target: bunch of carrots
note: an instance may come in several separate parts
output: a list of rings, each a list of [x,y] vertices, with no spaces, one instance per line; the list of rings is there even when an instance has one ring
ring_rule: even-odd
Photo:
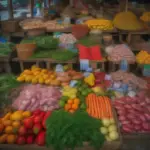
[[[112,110],[110,100],[108,97],[104,96],[97,96],[94,94],[89,94],[86,99],[87,111],[89,115],[95,118],[102,119],[107,118],[111,118],[113,117],[112,112]]]

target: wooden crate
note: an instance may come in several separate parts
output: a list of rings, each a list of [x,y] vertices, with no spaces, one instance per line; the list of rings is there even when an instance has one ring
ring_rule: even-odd
[[[51,64],[76,64],[77,62],[77,58],[75,58],[71,60],[63,62],[64,61],[59,61],[48,58],[42,58],[44,59],[40,58],[34,59],[21,60],[18,58],[13,58],[12,61],[17,62],[19,62],[21,70],[22,71],[25,69],[24,66],[25,61],[27,63],[35,63],[38,67],[40,63],[43,62],[46,64],[46,67],[48,70],[51,69]]]

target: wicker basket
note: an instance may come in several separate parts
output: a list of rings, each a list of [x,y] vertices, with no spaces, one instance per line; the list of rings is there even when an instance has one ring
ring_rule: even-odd
[[[15,32],[19,30],[19,21],[15,20],[8,20],[6,21],[2,21],[1,23],[2,27],[2,31],[5,32],[12,32],[10,33]]]
[[[30,44],[17,44],[16,46],[18,58],[21,60],[23,60],[27,59],[31,56],[32,56],[36,48],[36,44],[32,43]]]

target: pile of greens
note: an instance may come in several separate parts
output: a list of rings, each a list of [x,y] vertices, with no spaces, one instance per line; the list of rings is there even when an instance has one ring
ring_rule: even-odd
[[[8,105],[10,102],[8,96],[9,98],[10,93],[13,88],[18,88],[16,87],[20,86],[20,83],[18,83],[15,76],[11,74],[2,74],[4,75],[0,75],[0,105],[1,109],[4,105]]]
[[[57,110],[59,111],[54,111],[51,116],[47,119],[46,124],[47,131],[46,134],[46,143],[48,147],[52,146],[55,150],[63,150],[69,148],[74,149],[78,147],[82,147],[84,142],[88,142],[90,146],[92,146],[96,149],[98,149],[102,147],[104,143],[105,139],[104,137],[99,130],[99,129],[102,125],[101,121],[97,119],[91,117],[85,112],[78,111],[73,114],[66,112],[63,110]]]
[[[32,43],[36,43],[37,47],[43,49],[53,50],[57,48],[58,48],[59,41],[57,41],[59,40],[52,37],[54,36],[40,36],[32,38],[28,39],[25,39],[20,42],[23,44]]]
[[[12,51],[15,46],[15,44],[7,42],[8,43],[1,43],[0,46],[0,56],[8,56]]]
[[[77,56],[77,53],[67,50],[63,50],[65,51],[54,51],[51,56],[52,59],[60,61],[67,61],[72,59]]]
[[[79,40],[77,44],[81,44],[85,46],[94,46],[99,44],[101,44],[96,41],[91,39],[93,38],[90,38],[88,35],[87,37],[85,37]]]

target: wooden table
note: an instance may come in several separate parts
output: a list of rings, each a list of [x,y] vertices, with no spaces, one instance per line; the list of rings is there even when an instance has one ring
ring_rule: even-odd
[[[73,60],[65,61],[59,61],[48,58],[42,58],[30,59],[32,58],[24,60],[20,60],[19,58],[13,58],[12,61],[17,62],[21,63],[20,64],[21,71],[25,70],[24,69],[24,63],[26,62],[31,63],[35,63],[38,67],[41,62],[47,63],[46,64],[47,69],[50,69],[51,68],[51,64],[55,64],[53,63],[60,64],[74,64],[78,62],[77,58],[71,59]]]

